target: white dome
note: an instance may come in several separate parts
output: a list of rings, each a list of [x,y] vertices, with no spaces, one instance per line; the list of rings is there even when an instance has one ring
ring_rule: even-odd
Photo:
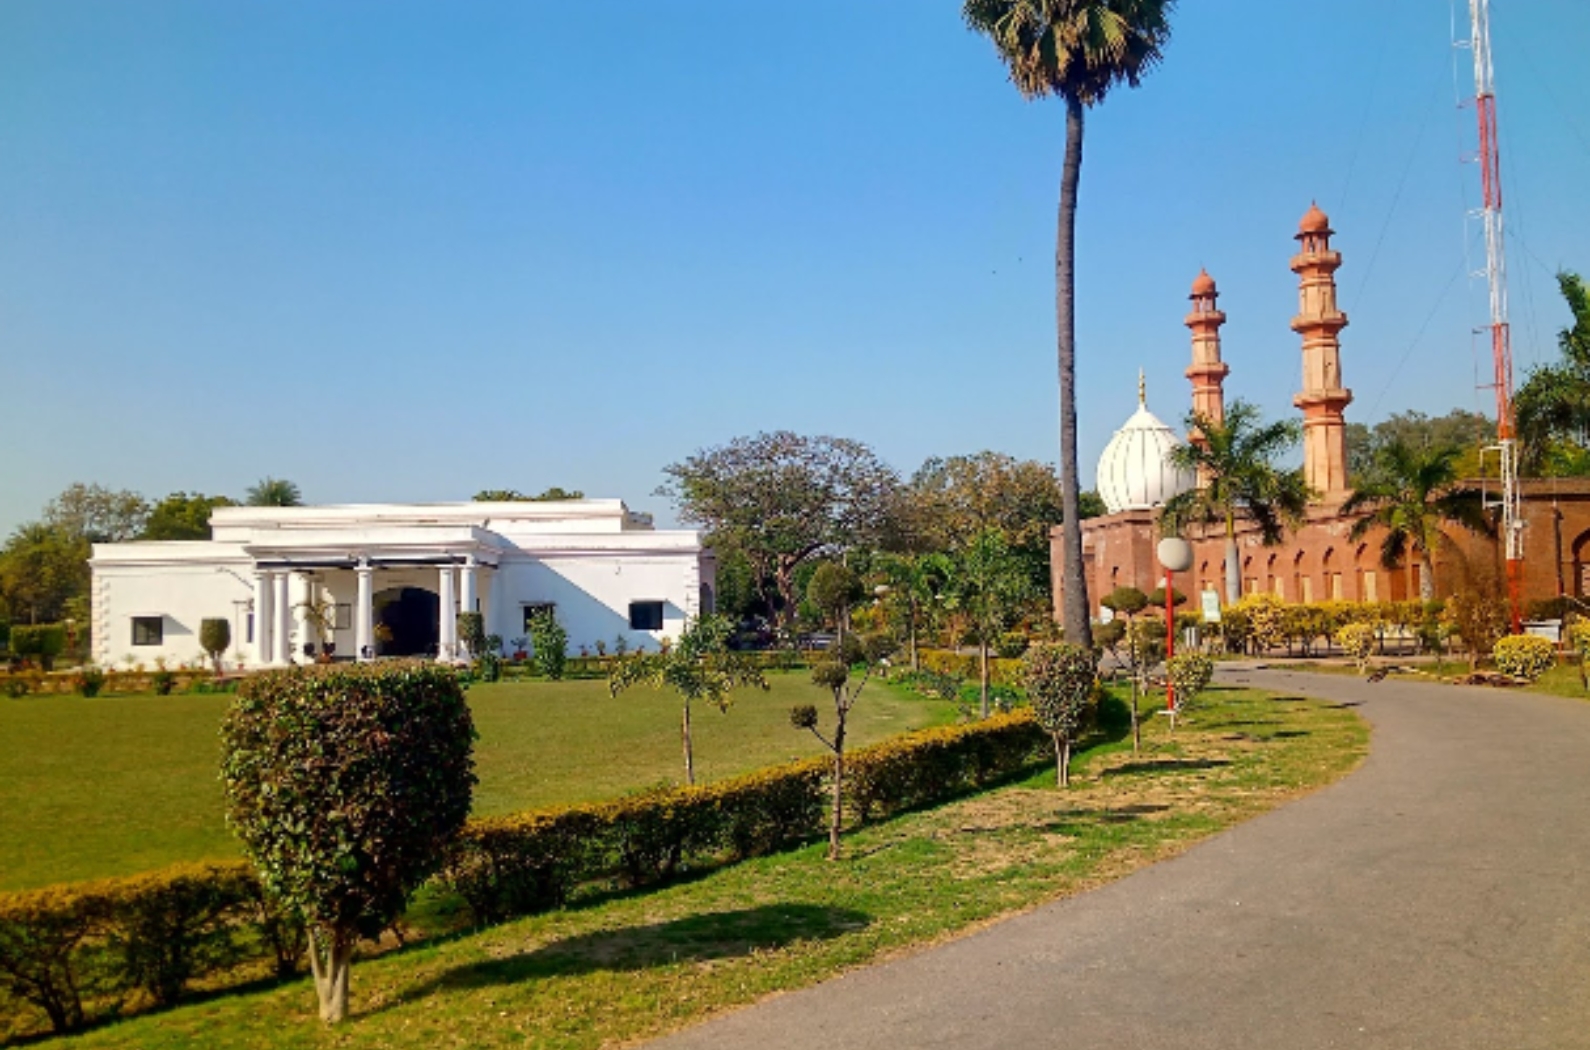
[[[1181,443],[1172,430],[1148,411],[1140,393],[1140,403],[1137,410],[1114,435],[1102,453],[1097,469],[1097,490],[1110,513],[1159,507],[1173,497],[1194,487],[1197,479],[1192,472],[1178,469],[1169,462],[1169,453]]]

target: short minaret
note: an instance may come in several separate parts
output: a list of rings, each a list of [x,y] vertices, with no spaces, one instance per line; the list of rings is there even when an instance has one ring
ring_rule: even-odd
[[[1230,370],[1221,357],[1220,329],[1227,317],[1216,305],[1218,293],[1214,279],[1202,270],[1193,283],[1190,297],[1191,309],[1184,322],[1192,334],[1192,363],[1185,373],[1192,384],[1192,411],[1214,422],[1223,422],[1223,383]],[[1189,435],[1190,440],[1198,442],[1202,436],[1195,433]]]
[[[1341,264],[1341,254],[1330,249],[1331,230],[1327,216],[1314,203],[1302,219],[1296,239],[1300,242],[1300,252],[1291,259],[1290,267],[1300,278],[1300,309],[1290,326],[1302,336],[1303,390],[1294,397],[1294,403],[1303,412],[1305,481],[1327,502],[1336,502],[1348,495],[1348,485],[1343,410],[1352,400],[1352,393],[1342,385],[1339,333],[1349,322],[1338,307],[1334,274]]]

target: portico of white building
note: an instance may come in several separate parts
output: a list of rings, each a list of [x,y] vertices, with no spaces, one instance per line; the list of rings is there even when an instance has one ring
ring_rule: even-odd
[[[217,509],[212,518],[212,541],[96,544],[91,562],[95,660],[103,664],[193,661],[201,656],[198,634],[203,619],[226,618],[232,631],[229,660],[262,667],[311,661],[326,653],[339,660],[413,655],[451,661],[460,657],[459,613],[481,613],[487,634],[500,635],[511,649],[521,647],[533,615],[551,613],[568,632],[571,648],[623,637],[630,647],[676,636],[688,619],[712,609],[716,562],[695,532],[655,530],[647,517],[632,513],[619,500],[582,500],[553,503],[482,503]]]

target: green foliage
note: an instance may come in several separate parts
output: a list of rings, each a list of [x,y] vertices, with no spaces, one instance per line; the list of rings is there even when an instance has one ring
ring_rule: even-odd
[[[215,508],[234,506],[234,501],[227,497],[178,492],[167,496],[151,509],[139,539],[154,541],[199,541],[212,539],[210,519]]]
[[[795,571],[814,558],[881,540],[889,526],[899,477],[864,444],[840,438],[802,436],[785,430],[737,438],[724,446],[699,450],[683,461],[663,468],[668,480],[658,493],[672,498],[683,522],[704,525],[716,550],[741,554],[749,565],[749,576],[763,592],[763,600],[786,628],[799,607]]]
[[[66,649],[67,636],[65,624],[40,624],[36,625],[16,625],[11,629],[10,650],[13,657],[35,659],[44,670],[50,670],[56,657]]]
[[[843,623],[846,615],[852,606],[863,598],[863,593],[860,577],[843,563],[829,561],[819,564],[806,585],[805,596],[824,616],[828,623]]]
[[[1030,645],[1030,640],[1026,634],[1018,632],[1006,632],[998,637],[995,641],[993,647],[996,654],[1000,659],[1015,660],[1020,659]]]
[[[1351,485],[1355,488],[1373,485],[1385,481],[1383,451],[1396,444],[1415,451],[1448,448],[1459,450],[1455,465],[1458,478],[1475,478],[1481,476],[1481,448],[1494,444],[1496,432],[1495,422],[1480,413],[1455,408],[1444,416],[1432,417],[1416,411],[1394,413],[1372,427],[1359,423],[1349,423],[1346,428],[1347,465]]]
[[[65,885],[21,893],[0,894],[0,990],[43,1011],[58,1034],[82,1027],[89,1020],[88,1001],[97,1000],[114,1009],[123,1001],[116,993],[139,992],[158,1007],[178,1003],[192,983],[254,956],[263,948],[292,954],[288,970],[302,954],[302,937],[281,936],[292,924],[268,904],[254,875],[241,863],[187,864],[128,878]]]
[[[1364,671],[1376,644],[1377,634],[1375,627],[1371,623],[1356,622],[1343,625],[1336,631],[1335,640],[1345,653],[1353,659],[1360,673]]]
[[[1509,612],[1506,602],[1498,596],[1478,590],[1461,590],[1447,601],[1443,617],[1451,631],[1464,645],[1468,652],[1471,667],[1476,667],[1481,654],[1490,653],[1496,643],[1505,633],[1509,619]]]
[[[245,502],[248,506],[259,507],[296,507],[302,505],[302,494],[298,486],[291,481],[268,476],[247,490]]]
[[[201,647],[210,658],[217,674],[221,672],[221,660],[231,643],[231,626],[228,620],[221,618],[206,618],[201,620],[199,638]]]
[[[472,498],[473,502],[542,502],[582,500],[586,497],[583,491],[563,489],[553,485],[537,495],[527,495],[512,489],[490,489],[477,492]]]
[[[1116,588],[1101,599],[1101,604],[1115,613],[1130,617],[1144,610],[1149,605],[1149,599],[1140,589],[1128,586]]]
[[[1563,474],[1578,473],[1590,466],[1585,450],[1590,449],[1590,289],[1579,275],[1565,270],[1558,274],[1558,286],[1571,312],[1572,324],[1559,333],[1560,358],[1554,363],[1533,367],[1516,394],[1515,406],[1525,465],[1539,472]]]
[[[1535,635],[1522,634],[1503,637],[1495,642],[1492,653],[1497,669],[1505,674],[1534,681],[1555,664],[1555,647],[1549,639]]]
[[[456,619],[458,635],[468,657],[478,657],[486,651],[485,616],[478,612],[459,612]]]
[[[1203,693],[1209,688],[1214,672],[1214,662],[1208,655],[1197,651],[1187,651],[1173,656],[1167,661],[1166,670],[1168,679],[1174,690],[1176,711],[1180,712],[1194,707]]]
[[[73,686],[84,698],[92,698],[98,696],[106,683],[106,675],[104,671],[90,664],[82,667],[73,675]]]
[[[1092,650],[1064,643],[1042,643],[1031,648],[1023,659],[1023,682],[1035,720],[1053,739],[1056,752],[1058,780],[1062,787],[1068,783],[1069,750],[1084,725],[1095,697],[1095,684],[1097,680],[1097,656]]]
[[[558,680],[564,676],[567,660],[568,635],[566,630],[550,611],[543,611],[532,616],[528,629],[532,648],[531,663],[536,673],[549,679]]]
[[[1030,712],[1025,709],[965,725],[922,730],[852,753],[847,762],[846,781],[853,811],[861,821],[887,816],[949,798],[964,791],[975,789],[1026,768],[1042,750],[1046,738]]]
[[[328,666],[261,673],[245,680],[221,725],[227,816],[268,890],[292,914],[302,916],[318,945],[312,953],[324,1017],[341,1019],[332,1006],[339,973],[343,1009],[346,1005],[346,969],[357,936],[373,937],[400,914],[411,892],[441,865],[446,847],[468,816],[475,779],[472,752],[475,731],[460,683],[451,671],[430,662],[398,662]],[[330,984],[322,987],[322,954],[330,971]]]
[[[49,621],[65,617],[68,601],[87,594],[89,582],[88,560],[91,554],[91,540],[80,532],[74,532],[63,526],[44,523],[30,523],[18,527],[0,550],[0,588],[12,623]]]
[[[1240,399],[1229,404],[1220,423],[1193,411],[1185,418],[1188,431],[1202,434],[1202,441],[1178,445],[1170,455],[1175,466],[1206,479],[1206,483],[1170,499],[1162,510],[1161,521],[1169,535],[1189,523],[1228,525],[1237,515],[1245,515],[1258,526],[1265,545],[1279,544],[1287,528],[1300,524],[1311,494],[1300,469],[1284,470],[1276,464],[1301,440],[1301,424],[1292,418],[1264,424],[1258,407]]]

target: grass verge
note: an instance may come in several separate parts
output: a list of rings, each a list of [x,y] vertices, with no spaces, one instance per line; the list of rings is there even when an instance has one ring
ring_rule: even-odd
[[[352,1021],[327,1031],[314,1019],[313,991],[302,981],[251,994],[232,994],[91,1031],[67,1044],[84,1048],[483,1047],[588,1048],[660,1033],[776,991],[805,986],[882,957],[967,930],[987,920],[1083,890],[1184,850],[1192,843],[1340,777],[1356,765],[1367,750],[1367,727],[1347,709],[1311,701],[1277,703],[1254,691],[1221,688],[1172,737],[1161,718],[1150,719],[1140,755],[1120,738],[1078,756],[1071,790],[1056,790],[1053,767],[1038,769],[1027,780],[858,831],[848,837],[844,861],[825,862],[819,845],[718,870],[645,895],[596,895],[567,909],[450,939],[440,938],[354,966]]]

